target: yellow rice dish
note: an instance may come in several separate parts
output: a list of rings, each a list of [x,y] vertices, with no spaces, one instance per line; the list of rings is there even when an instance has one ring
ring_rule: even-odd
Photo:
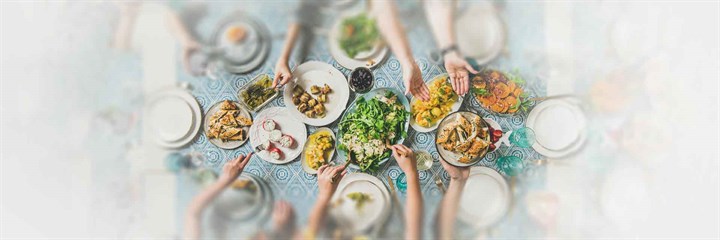
[[[450,113],[451,107],[458,99],[458,95],[453,90],[447,76],[441,76],[429,84],[430,98],[428,101],[417,100],[412,102],[411,110],[414,120],[419,126],[428,127],[435,125],[438,121]]]

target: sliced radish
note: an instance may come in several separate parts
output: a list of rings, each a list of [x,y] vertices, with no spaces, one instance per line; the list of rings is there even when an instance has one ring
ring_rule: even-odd
[[[293,144],[294,143],[294,139],[291,136],[287,135],[283,135],[279,141],[281,146],[286,148],[290,148]]]
[[[282,156],[282,151],[277,148],[271,148],[273,149],[269,150],[269,155],[272,159],[276,160],[280,160]]]

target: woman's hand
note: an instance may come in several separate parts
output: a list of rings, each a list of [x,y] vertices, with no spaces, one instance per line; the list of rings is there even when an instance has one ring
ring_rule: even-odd
[[[406,88],[406,93],[411,93],[415,97],[417,97],[424,101],[429,100],[429,91],[423,80],[421,72],[417,64],[413,61],[408,61],[411,63],[403,65],[403,78],[404,84]]]
[[[287,63],[287,60],[279,59],[275,67],[275,73],[273,82],[272,86],[273,88],[282,86],[289,82],[292,78],[293,77],[290,69]]]
[[[475,74],[479,73],[466,61],[466,60],[455,51],[447,53],[444,57],[444,64],[450,78],[450,81],[454,91],[459,95],[465,95],[469,90],[469,76],[468,72]]]
[[[240,155],[236,158],[232,160],[227,162],[223,167],[221,175],[218,180],[220,182],[224,184],[229,184],[233,182],[242,172],[244,168],[249,162],[253,154],[252,152],[246,156]]]
[[[325,201],[329,201],[336,189],[341,179],[346,175],[345,166],[336,166],[322,165],[318,170],[317,177],[318,175],[318,180],[319,194],[317,198]]]
[[[391,147],[393,155],[402,171],[406,174],[415,173],[417,172],[417,165],[415,156],[413,151],[404,145],[400,144],[392,145]]]
[[[452,180],[456,180],[463,181],[467,179],[469,177],[470,169],[469,167],[458,167],[450,164],[443,160],[440,160],[441,164]]]

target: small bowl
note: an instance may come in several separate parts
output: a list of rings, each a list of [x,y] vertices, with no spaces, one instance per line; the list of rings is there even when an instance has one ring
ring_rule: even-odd
[[[369,92],[374,86],[374,82],[375,78],[374,75],[370,69],[365,67],[358,67],[353,70],[348,78],[348,82],[350,89],[354,92],[362,94]],[[354,76],[357,74],[360,74],[360,71],[364,71],[371,76],[370,81],[370,86],[366,89],[356,89],[353,83]]]

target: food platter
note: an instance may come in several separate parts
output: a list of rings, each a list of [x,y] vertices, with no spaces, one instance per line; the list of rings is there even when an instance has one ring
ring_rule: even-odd
[[[235,73],[246,73],[260,66],[268,55],[270,51],[271,44],[269,31],[266,26],[259,21],[245,13],[240,11],[236,11],[229,15],[218,24],[211,37],[211,43],[223,53],[221,60],[225,69],[230,72]],[[232,30],[241,31],[243,37],[239,40],[230,40],[228,36]]]
[[[173,88],[160,91],[154,94],[150,99],[144,110],[148,120],[149,127],[154,130],[152,136],[155,143],[160,146],[166,148],[179,148],[188,144],[193,140],[199,131],[201,126],[202,112],[199,104],[195,98],[187,91],[177,88]]]
[[[336,191],[331,200],[332,206],[330,212],[334,218],[338,221],[341,226],[352,229],[354,233],[359,233],[364,232],[377,225],[389,216],[392,204],[391,203],[389,191],[379,178],[363,173],[348,173],[340,182]],[[358,208],[357,202],[349,198],[347,194],[360,192],[369,195],[370,200]]]
[[[456,95],[455,93],[455,102],[449,106],[449,111],[435,118],[435,123],[427,127],[422,126],[418,124],[415,118],[415,114],[413,113],[410,121],[410,125],[418,132],[430,132],[436,130],[441,120],[446,116],[450,114],[459,110],[462,105],[464,98]],[[440,74],[431,80],[427,82],[430,89],[431,101],[437,97],[433,97],[433,91],[439,91],[439,88],[432,87],[434,83],[438,81],[447,80],[448,74]],[[420,102],[419,98],[412,97],[410,101],[411,109],[414,110],[414,106]],[[439,94],[438,99],[443,98],[439,97],[445,94]],[[449,82],[446,84],[450,84]]]
[[[402,133],[406,134],[409,126],[410,117],[409,115],[410,107],[409,102],[405,96],[401,92],[396,89],[388,88],[379,88],[371,91],[356,98],[347,109],[341,118],[337,135],[336,146],[339,152],[343,152],[344,153],[337,157],[343,157],[343,162],[347,160],[347,149],[342,149],[342,142],[345,135],[343,124],[346,119],[357,110],[361,98],[366,102],[370,102],[370,99],[382,98],[387,95],[392,95],[397,96],[395,104],[401,105],[406,113],[404,121],[399,126],[402,130],[397,132],[402,135],[396,136],[396,141],[388,141],[390,145],[401,143],[404,141],[405,137]],[[383,152],[386,156],[379,159],[376,166],[380,166],[389,160],[390,157],[389,150]],[[356,169],[365,170],[353,163],[349,167]],[[378,148],[385,148],[384,144],[381,140],[380,147]],[[355,160],[362,161],[362,157],[357,157]],[[387,122],[379,120],[376,122]],[[359,136],[364,134],[355,134]],[[348,135],[351,137],[356,135]]]
[[[481,117],[475,113],[464,111],[459,111],[446,116],[440,123],[438,129],[440,129],[436,135],[435,141],[435,145],[441,158],[454,166],[463,167],[471,166],[478,162],[486,155],[489,150],[490,138],[489,134],[486,132],[489,127],[488,123]],[[480,139],[476,140],[470,141],[472,134],[466,134],[468,141],[472,143],[465,149],[461,149],[457,147],[456,151],[450,151],[443,145],[448,141],[443,141],[444,136],[449,136],[455,133],[451,132],[458,128],[454,125],[462,126],[460,119],[466,119],[471,129],[478,129],[476,136]],[[445,128],[449,129],[447,134],[445,132]],[[482,148],[483,143],[487,144]],[[485,130],[485,134],[480,134]],[[456,146],[456,144],[451,144],[452,146]],[[473,151],[473,149],[477,149],[477,151]],[[475,142],[479,144],[476,146]],[[447,137],[450,139],[453,137]]]
[[[349,14],[342,15],[333,25],[328,36],[329,50],[334,59],[342,66],[351,70],[360,67],[367,67],[372,69],[381,63],[388,55],[389,49],[382,41],[373,44],[371,49],[367,51],[361,51],[353,57],[349,56],[342,48],[340,42],[343,29],[343,22],[347,19],[359,16],[359,15],[367,13],[357,12],[352,12]]]
[[[479,228],[486,228],[498,222],[508,212],[511,200],[510,190],[506,181],[499,173],[492,169],[487,167],[472,167],[461,196],[460,199],[458,213],[458,218],[462,221],[472,226]]]
[[[584,129],[586,124],[585,116],[583,112],[577,105],[572,103],[570,99],[564,98],[546,100],[535,106],[528,116],[526,126],[535,132],[536,140],[532,147],[539,153],[544,156],[554,158],[560,158],[576,152],[584,143],[586,138],[586,133]]]
[[[314,133],[310,135],[303,148],[303,152],[300,159],[302,168],[306,173],[314,175],[318,173],[316,168],[312,168],[308,162],[307,154],[306,152],[310,147],[311,142],[311,138],[315,135],[319,133],[326,133],[330,135],[333,145],[336,139],[335,135],[331,129],[324,127],[317,129]],[[335,147],[333,146],[328,150],[325,150],[324,153],[326,163],[330,163],[334,157],[335,151]]]
[[[350,96],[349,87],[344,75],[338,70],[329,64],[317,61],[310,61],[302,64],[295,68],[293,72],[295,79],[287,84],[284,88],[283,97],[284,103],[291,115],[305,123],[312,126],[322,126],[330,124],[339,118],[344,111]],[[307,117],[304,113],[300,112],[293,102],[293,91],[296,86],[300,86],[305,91],[310,93],[312,86],[321,86],[328,85],[332,91],[326,95],[328,101],[324,103],[325,117]],[[312,98],[317,99],[316,94],[309,94]]]
[[[221,106],[224,101],[219,101],[209,108],[209,109],[205,115],[204,121],[204,131],[208,137],[208,141],[214,145],[220,148],[225,149],[233,149],[237,148],[241,146],[247,141],[248,137],[249,126],[242,127],[244,133],[244,139],[240,140],[232,140],[224,141],[216,137],[210,137],[207,133],[211,128],[212,116],[221,111]],[[252,120],[250,113],[246,110],[238,103],[234,101],[230,101],[236,108],[239,113],[239,115],[247,119]]]
[[[272,158],[269,151],[264,150],[256,152],[256,156],[268,162],[275,164],[285,164],[295,159],[301,154],[307,138],[307,130],[305,124],[292,117],[284,107],[270,107],[260,112],[255,118],[249,132],[250,143],[252,148],[256,149],[264,143],[270,136],[270,132],[263,129],[262,125],[267,120],[271,120],[276,124],[276,129],[281,131],[283,135],[287,135],[294,139],[294,143],[289,147],[285,147],[278,144],[274,144],[281,153],[281,157],[277,159]]]
[[[527,98],[527,93],[523,85],[525,82],[519,74],[492,69],[484,69],[471,78],[471,92],[476,102],[483,108],[489,112],[501,116],[512,116],[519,112],[525,111],[530,107],[531,103]]]

